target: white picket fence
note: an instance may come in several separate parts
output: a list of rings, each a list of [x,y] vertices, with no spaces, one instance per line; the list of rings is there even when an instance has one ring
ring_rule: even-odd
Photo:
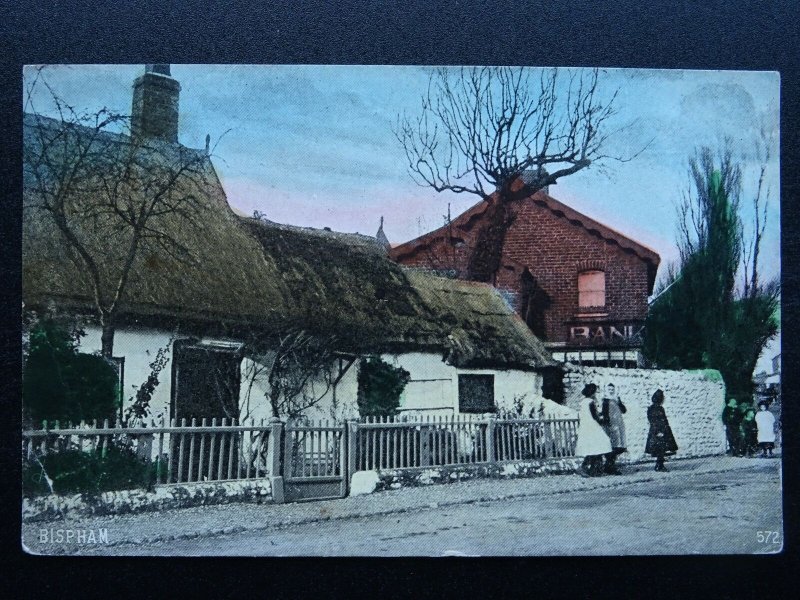
[[[168,425],[152,421],[131,427],[109,426],[109,422],[74,423],[43,422],[42,428],[22,431],[23,457],[30,460],[35,454],[41,457],[50,453],[74,450],[105,455],[111,447],[128,448],[144,461],[155,463],[156,483],[190,483],[194,482],[257,479],[275,473],[279,452],[271,441],[275,428],[280,434],[281,422],[241,422],[224,419],[171,421]]]
[[[355,465],[358,470],[379,470],[467,464],[479,464],[574,456],[578,419],[505,419],[483,418],[470,415],[435,416],[403,416],[367,418],[354,425],[350,433],[351,440],[355,438]]]

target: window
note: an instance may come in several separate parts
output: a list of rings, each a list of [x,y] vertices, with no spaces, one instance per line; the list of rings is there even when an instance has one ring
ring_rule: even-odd
[[[601,307],[605,306],[605,273],[602,271],[586,271],[578,275],[579,308],[590,307]]]
[[[494,375],[459,375],[458,381],[459,411],[465,413],[483,413],[495,411],[494,390]]]
[[[199,421],[203,418],[210,420],[214,418],[239,418],[240,371],[241,355],[229,348],[180,340],[174,344],[172,365],[173,375],[171,417],[177,419],[186,418],[189,422],[193,417]]]

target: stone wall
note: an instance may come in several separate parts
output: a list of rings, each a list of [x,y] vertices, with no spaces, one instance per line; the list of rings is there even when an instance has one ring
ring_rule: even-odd
[[[359,471],[353,474],[350,496],[401,488],[453,483],[475,479],[494,478],[505,479],[528,478],[537,476],[574,473],[581,460],[571,457],[549,459],[503,462],[492,464],[465,464],[434,467],[423,467],[374,471]],[[365,490],[365,480],[369,485]]]
[[[723,454],[726,450],[726,439],[721,417],[724,404],[725,390],[720,374],[716,371],[678,371],[569,366],[564,378],[565,402],[571,408],[578,409],[582,397],[581,391],[586,383],[596,383],[599,387],[598,398],[602,398],[606,383],[614,383],[618,395],[628,410],[624,417],[626,428],[628,454],[621,455],[621,461],[637,461],[648,457],[644,452],[649,427],[646,413],[651,401],[652,394],[659,388],[665,393],[664,408],[679,447],[678,457],[691,457]]]
[[[78,494],[66,496],[52,495],[34,498],[22,498],[22,520],[26,522],[65,518],[107,515],[117,515],[240,502],[272,502],[272,491],[270,479],[256,480],[203,483],[182,485],[178,484],[159,486],[152,491],[137,489],[104,492],[96,496]]]

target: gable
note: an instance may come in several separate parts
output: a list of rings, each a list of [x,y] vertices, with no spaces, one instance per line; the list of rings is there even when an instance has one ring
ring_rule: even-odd
[[[620,253],[640,261],[647,269],[649,290],[651,294],[660,258],[655,251],[635,241],[621,233],[571,208],[540,190],[532,195],[513,202],[511,206],[517,216],[508,233],[523,238],[518,242],[524,245],[526,234],[542,233],[542,216],[546,216],[546,227],[559,230],[546,232],[551,235],[576,236],[585,240],[596,241]],[[451,225],[441,227],[419,237],[394,247],[390,251],[390,256],[399,263],[412,262],[415,258],[430,256],[449,246],[470,245],[485,216],[488,202],[484,199],[451,221]],[[513,262],[513,257],[504,256],[504,260]]]

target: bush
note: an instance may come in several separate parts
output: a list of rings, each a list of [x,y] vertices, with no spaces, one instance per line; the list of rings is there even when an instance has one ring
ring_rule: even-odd
[[[30,347],[23,374],[23,404],[27,415],[35,424],[45,420],[73,421],[114,418],[118,404],[118,376],[114,367],[99,356],[79,353],[76,348],[78,340],[63,327],[52,320],[43,320],[34,326],[30,335]]]
[[[50,489],[45,478],[45,473],[52,479],[53,491],[58,494],[83,493],[91,496],[107,491],[142,488],[150,489],[156,481],[155,465],[138,457],[133,451],[124,446],[110,445],[105,452],[85,452],[78,450],[70,450],[49,454],[41,457],[41,464],[34,460],[26,461],[23,465],[22,475],[23,483],[23,496],[28,497],[50,494]]]
[[[370,357],[360,363],[358,375],[358,392],[357,399],[360,416],[388,416],[396,414],[400,399],[400,395],[410,379],[410,373],[404,369],[390,365],[378,357]]]

